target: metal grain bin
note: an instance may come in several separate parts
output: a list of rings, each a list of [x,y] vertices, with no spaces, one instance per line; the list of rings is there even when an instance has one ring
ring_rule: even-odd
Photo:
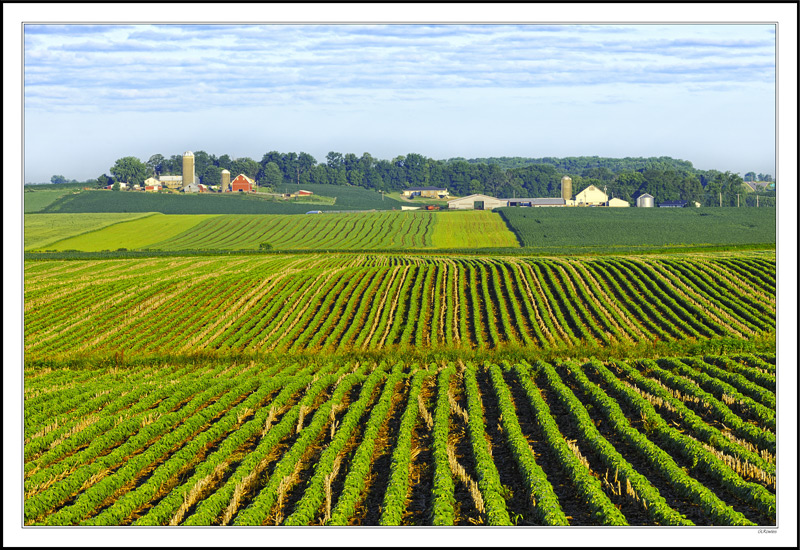
[[[655,205],[654,201],[654,197],[650,195],[645,193],[636,198],[636,207],[654,207]]]

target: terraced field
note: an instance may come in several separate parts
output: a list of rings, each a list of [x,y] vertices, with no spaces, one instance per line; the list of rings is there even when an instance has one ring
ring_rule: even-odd
[[[445,257],[381,254],[290,254],[261,257],[252,256],[159,258],[141,260],[51,261],[28,262],[25,267],[25,354],[29,360],[121,352],[130,355],[199,352],[268,352],[379,350],[564,349],[582,346],[606,347],[657,341],[698,341],[721,336],[746,340],[775,329],[775,253],[751,253],[656,257],[605,257],[598,259]]]
[[[350,361],[267,360],[262,362],[153,364],[129,368],[41,369],[25,371],[24,523],[30,525],[496,525],[776,525],[775,355],[667,357],[659,360],[540,362],[534,357],[508,362],[441,361],[430,365],[354,358]],[[135,335],[131,327],[120,327],[116,334]]]

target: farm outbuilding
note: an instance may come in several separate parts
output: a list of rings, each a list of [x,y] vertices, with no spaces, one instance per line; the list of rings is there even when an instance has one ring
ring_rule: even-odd
[[[467,210],[471,209],[478,210],[489,210],[496,208],[508,206],[508,199],[500,199],[486,195],[480,194],[475,194],[448,201],[448,209]]]
[[[661,208],[667,207],[668,208],[679,208],[688,207],[688,201],[676,200],[678,201],[667,201],[663,202],[658,206]]]
[[[654,197],[649,194],[645,193],[636,198],[636,207],[655,207]]]
[[[580,206],[598,206],[603,205],[608,202],[608,198],[607,194],[595,186],[594,185],[590,185],[575,196],[575,205]]]
[[[255,181],[247,176],[243,174],[239,174],[231,183],[231,192],[255,192]]]
[[[310,196],[314,194],[313,192],[300,189],[302,190],[298,190],[295,194],[298,196]]]
[[[441,188],[430,186],[423,187],[412,187],[403,190],[403,197],[412,197],[419,196],[427,198],[445,198],[449,196],[449,191],[445,188]]]
[[[163,175],[158,177],[158,182],[162,187],[166,187],[170,189],[180,189],[183,185],[183,177],[179,175]]]
[[[533,207],[562,207],[566,206],[566,200],[563,198],[515,198],[513,199],[507,199],[508,203],[508,206]]]
[[[606,205],[609,207],[630,207],[630,203],[622,199],[616,198],[613,198],[609,199]]]

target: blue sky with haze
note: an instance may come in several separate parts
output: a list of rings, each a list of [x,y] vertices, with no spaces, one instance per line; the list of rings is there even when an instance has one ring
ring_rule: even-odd
[[[775,37],[773,25],[599,25],[26,25],[24,30],[25,182],[48,181],[54,173],[81,180],[105,173],[118,157],[133,155],[145,161],[153,154],[176,155],[188,149],[260,159],[266,151],[306,151],[321,161],[330,150],[389,159],[412,151],[433,158],[507,156],[670,156],[691,161],[698,168],[775,174]]]

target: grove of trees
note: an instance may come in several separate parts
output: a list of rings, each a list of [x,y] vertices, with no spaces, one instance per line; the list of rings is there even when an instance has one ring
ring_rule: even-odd
[[[311,184],[346,185],[387,192],[418,186],[446,187],[454,196],[482,193],[500,197],[556,197],[560,195],[561,176],[568,175],[573,179],[573,193],[578,192],[589,185],[604,189],[608,195],[632,202],[641,194],[648,193],[657,201],[684,200],[712,206],[736,206],[737,197],[747,193],[741,177],[735,173],[695,169],[690,162],[669,157],[633,158],[580,157],[552,158],[497,157],[472,159],[456,158],[437,160],[415,153],[398,156],[391,160],[377,159],[367,152],[360,155],[330,151],[321,163],[308,153],[269,151],[258,161],[248,157],[232,158],[226,154],[218,156],[202,151],[194,151],[196,172],[201,182],[210,185],[219,185],[222,169],[230,170],[232,178],[241,173],[257,181],[259,185],[276,190],[282,186]],[[115,180],[141,184],[147,177],[182,173],[182,155],[153,154],[145,163],[134,157],[120,158],[110,170]],[[765,181],[772,176],[750,172],[745,177]],[[764,193],[764,205],[770,205],[769,193]],[[105,174],[98,178],[98,185],[107,178]]]

